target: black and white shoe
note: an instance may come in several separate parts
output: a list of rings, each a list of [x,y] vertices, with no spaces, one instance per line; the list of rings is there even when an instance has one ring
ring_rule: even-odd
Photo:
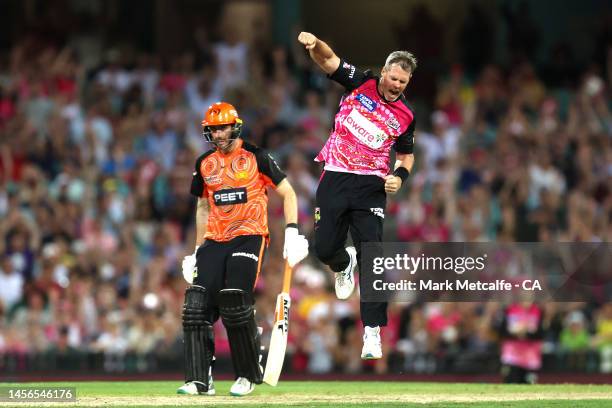
[[[205,385],[200,382],[193,381],[185,383],[185,384],[177,389],[177,394],[186,395],[203,395],[214,396],[216,393],[214,385],[215,384],[210,377],[208,389],[206,389]]]

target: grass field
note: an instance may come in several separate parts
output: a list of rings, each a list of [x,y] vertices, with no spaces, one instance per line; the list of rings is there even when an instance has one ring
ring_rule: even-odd
[[[18,384],[0,383],[0,387],[15,386],[33,387],[38,386],[56,387],[69,386],[76,387],[77,403],[22,403],[15,404],[0,402],[0,406],[79,406],[83,407],[102,406],[124,406],[128,407],[173,406],[257,407],[268,406],[319,407],[355,406],[390,407],[528,407],[532,408],[551,407],[612,407],[612,385],[522,385],[396,382],[341,382],[337,381],[315,382],[282,382],[275,388],[262,384],[249,396],[239,398],[228,396],[230,382],[222,381],[216,383],[217,396],[178,396],[175,392],[180,383],[160,381],[146,382],[112,382],[36,383]]]

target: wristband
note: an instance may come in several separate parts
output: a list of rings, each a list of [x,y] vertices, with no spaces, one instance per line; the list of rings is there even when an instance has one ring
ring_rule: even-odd
[[[287,225],[286,223],[286,228],[294,228],[298,229],[298,224],[296,223],[288,223]]]
[[[406,180],[410,174],[410,173],[405,167],[401,166],[400,165],[393,173],[393,175],[399,177],[402,181],[402,186]]]

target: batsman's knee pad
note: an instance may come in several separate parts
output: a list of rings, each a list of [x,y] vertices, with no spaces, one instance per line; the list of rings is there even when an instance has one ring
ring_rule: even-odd
[[[232,356],[232,360],[235,372],[238,377],[244,377],[257,384],[261,384],[263,380],[263,376],[262,369],[260,365],[260,336],[255,322],[254,311],[250,295],[240,289],[224,289],[219,292],[219,305],[220,313],[223,323],[226,328]]]
[[[185,302],[183,308],[182,319],[184,335],[185,376],[186,382],[194,381],[202,384],[207,392],[208,382],[211,375],[211,366],[214,354],[214,339],[213,328],[207,314],[208,293],[204,287],[194,285],[187,289],[185,295]]]

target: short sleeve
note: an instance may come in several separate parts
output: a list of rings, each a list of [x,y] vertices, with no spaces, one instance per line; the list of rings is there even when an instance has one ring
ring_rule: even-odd
[[[205,182],[201,173],[200,168],[204,155],[197,159],[194,170],[192,179],[190,193],[197,197],[203,197],[205,192]]]
[[[414,149],[414,139],[415,123],[415,119],[413,119],[406,131],[399,136],[396,140],[393,146],[394,150],[398,153],[403,154],[412,154]]]
[[[256,153],[255,152],[258,168],[260,173],[269,178],[274,185],[278,185],[282,180],[286,178],[285,173],[281,170],[279,166],[271,155],[262,149],[258,149]]]
[[[355,89],[372,77],[368,71],[364,71],[341,59],[338,69],[328,77],[331,79],[345,87],[349,92]]]

